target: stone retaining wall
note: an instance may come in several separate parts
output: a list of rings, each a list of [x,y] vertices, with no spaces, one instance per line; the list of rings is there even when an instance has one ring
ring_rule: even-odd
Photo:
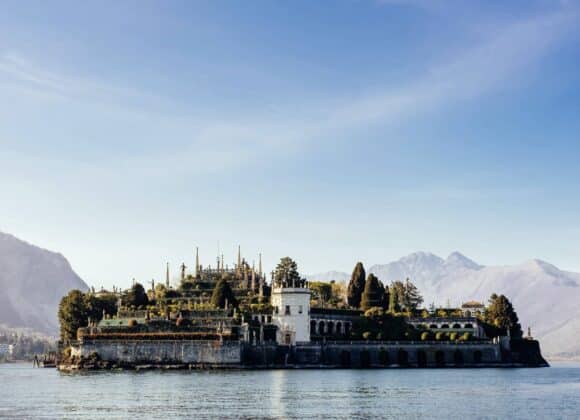
[[[87,358],[96,353],[101,360],[124,364],[174,364],[201,365],[211,367],[227,367],[231,366],[238,367],[241,363],[241,344],[236,341],[229,342],[193,340],[124,340],[96,339],[84,338],[80,344],[78,351],[79,356]]]

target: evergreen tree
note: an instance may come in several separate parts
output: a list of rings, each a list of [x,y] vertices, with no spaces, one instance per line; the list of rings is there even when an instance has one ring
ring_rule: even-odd
[[[397,313],[401,312],[401,303],[403,299],[404,288],[404,284],[400,281],[396,281],[391,284],[389,291],[390,293],[389,298],[388,311],[392,313]]]
[[[351,276],[351,279],[348,285],[347,294],[347,302],[350,306],[355,308],[359,308],[361,304],[361,299],[363,292],[365,288],[365,279],[366,275],[364,267],[362,262],[358,262],[355,267]]]
[[[498,295],[494,293],[490,298],[488,307],[485,314],[485,320],[496,327],[502,329],[505,333],[509,330],[511,336],[517,338],[521,338],[523,334],[517,314],[514,309],[512,304],[506,296],[502,295]]]
[[[408,311],[414,311],[417,307],[423,303],[423,299],[416,286],[412,283],[407,278],[404,284],[403,294],[400,298],[401,302],[400,303],[403,308]]]
[[[296,262],[289,257],[282,257],[275,270],[274,277],[274,283],[283,287],[302,287],[304,284],[304,280],[302,280],[298,271]]]
[[[124,305],[137,308],[144,307],[148,305],[149,300],[146,292],[143,286],[139,283],[135,283],[127,292],[123,297],[122,301]]]
[[[360,305],[361,309],[365,311],[371,308],[376,307],[382,307],[384,300],[384,296],[385,292],[384,287],[375,275],[371,273],[366,280],[364,290],[361,299],[361,303]]]
[[[109,294],[103,294],[97,297],[90,293],[85,295],[85,304],[88,316],[90,316],[92,320],[96,321],[100,321],[103,317],[103,312],[108,315],[113,315],[117,313],[117,296],[111,293]]]
[[[238,304],[233,292],[228,282],[225,278],[221,278],[217,283],[213,291],[210,303],[217,308],[225,308],[226,300],[229,306],[237,307]]]
[[[386,285],[384,285],[384,292],[382,306],[381,304],[382,307],[385,311],[388,310],[388,306],[390,301],[390,291],[388,286]]]
[[[88,325],[88,318],[89,314],[86,305],[85,295],[79,290],[73,290],[61,299],[58,311],[58,315],[60,326],[60,335],[62,342],[67,343],[76,339],[78,329]]]

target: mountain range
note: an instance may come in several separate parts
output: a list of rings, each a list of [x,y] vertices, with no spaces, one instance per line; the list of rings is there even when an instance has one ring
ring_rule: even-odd
[[[580,274],[562,270],[551,264],[537,259],[530,260],[521,264],[502,266],[487,266],[481,265],[458,252],[454,252],[445,259],[428,252],[417,252],[390,263],[373,265],[367,268],[367,273],[372,273],[385,283],[408,278],[419,288],[425,300],[425,307],[434,302],[437,306],[458,305],[465,301],[474,300],[486,303],[492,293],[504,294],[513,302],[523,328],[531,327],[533,335],[540,340],[543,352],[548,356],[554,358],[580,358]],[[307,276],[308,280],[328,280],[347,281],[351,278],[349,273],[331,271]]]
[[[57,310],[61,298],[73,289],[88,290],[88,286],[72,269],[70,264],[61,254],[43,249],[25,242],[11,235],[0,232],[0,324],[14,328],[24,328],[51,335],[57,335],[58,331]]]

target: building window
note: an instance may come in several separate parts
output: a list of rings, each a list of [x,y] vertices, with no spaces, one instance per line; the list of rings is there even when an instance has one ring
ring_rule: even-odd
[[[299,308],[298,313],[301,314],[303,313],[303,306],[301,305],[299,305]]]
[[[275,306],[274,309],[274,313],[277,314],[279,313],[279,309],[278,306]]]
[[[290,315],[291,313],[290,309],[290,305],[286,305],[285,308],[285,315]]]

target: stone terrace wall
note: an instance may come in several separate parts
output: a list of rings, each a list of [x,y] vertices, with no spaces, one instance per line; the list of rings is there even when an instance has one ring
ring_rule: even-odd
[[[157,364],[161,365],[178,364],[197,365],[211,367],[235,367],[241,364],[241,344],[236,341],[227,341],[223,342],[215,341],[189,340],[120,340],[84,338],[80,343],[79,352],[82,357],[89,357],[96,352],[102,360],[125,364]]]

